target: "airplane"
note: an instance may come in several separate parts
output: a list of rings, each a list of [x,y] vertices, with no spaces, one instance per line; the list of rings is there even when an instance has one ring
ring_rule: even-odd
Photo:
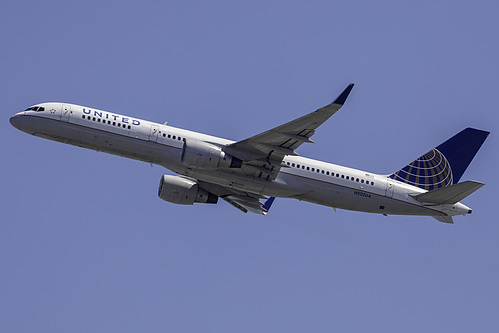
[[[216,204],[220,198],[245,213],[267,214],[276,197],[291,198],[340,209],[390,215],[411,215],[430,216],[441,222],[453,223],[453,216],[470,214],[472,209],[459,202],[485,184],[470,180],[459,182],[466,169],[488,136],[489,132],[472,128],[465,129],[396,172],[382,175],[337,165],[299,156],[295,151],[304,143],[314,143],[311,139],[317,128],[339,110],[345,103],[354,85],[350,83],[332,103],[296,119],[259,134],[240,141],[234,141],[110,112],[73,104],[52,102],[37,104],[11,117],[10,122],[14,127],[29,134],[51,140],[159,165],[179,175],[162,175],[157,196],[167,202],[184,205],[199,203]]]

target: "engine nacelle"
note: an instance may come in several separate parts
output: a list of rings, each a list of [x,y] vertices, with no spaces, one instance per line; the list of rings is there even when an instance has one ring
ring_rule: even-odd
[[[158,192],[159,197],[164,200],[172,203],[186,205],[192,205],[196,202],[201,203],[217,203],[219,198],[215,195],[199,187],[198,182],[179,176],[163,175],[160,181]]]
[[[193,168],[209,169],[226,168],[240,168],[242,165],[242,160],[225,153],[220,147],[214,145],[203,141],[193,140],[185,140],[181,160],[186,165]]]

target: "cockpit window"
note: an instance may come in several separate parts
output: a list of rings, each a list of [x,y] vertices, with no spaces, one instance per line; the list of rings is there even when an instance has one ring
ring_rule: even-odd
[[[26,111],[33,111],[38,112],[45,111],[45,109],[46,108],[42,107],[34,106],[36,107],[31,107],[25,110]]]

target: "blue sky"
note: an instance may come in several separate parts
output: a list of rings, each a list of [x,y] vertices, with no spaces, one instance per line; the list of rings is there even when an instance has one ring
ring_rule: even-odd
[[[139,2],[105,1],[14,1],[4,3],[0,14],[2,123],[0,132],[4,157],[0,194],[2,213],[0,236],[0,332],[102,332],[173,331],[178,332],[341,331],[436,332],[494,331],[499,325],[499,289],[497,199],[497,91],[499,86],[498,1],[295,1],[253,1],[249,4],[230,1]],[[61,101],[79,104],[237,140],[254,135],[328,104],[351,82],[357,83],[345,106],[316,132],[313,145],[299,147],[300,155],[378,173],[392,173],[469,125],[492,132],[462,179],[480,180],[488,184],[463,202],[474,210],[472,215],[455,218],[455,225],[446,225],[428,217],[380,216],[332,209],[293,200],[277,199],[268,216],[244,214],[223,202],[216,205],[175,206],[156,197],[160,176],[170,172],[160,167],[40,139],[15,130],[7,120],[12,114],[42,101]]]

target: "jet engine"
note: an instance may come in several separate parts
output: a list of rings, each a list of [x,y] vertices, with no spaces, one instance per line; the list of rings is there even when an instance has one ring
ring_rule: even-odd
[[[195,202],[200,203],[217,203],[219,197],[199,187],[198,183],[194,180],[189,179],[179,176],[163,175],[160,181],[158,195],[162,199],[172,203],[186,205],[193,205]]]
[[[226,168],[240,168],[242,165],[242,160],[225,153],[220,147],[214,145],[203,141],[193,140],[185,140],[181,160],[186,165],[193,168],[209,169]]]

